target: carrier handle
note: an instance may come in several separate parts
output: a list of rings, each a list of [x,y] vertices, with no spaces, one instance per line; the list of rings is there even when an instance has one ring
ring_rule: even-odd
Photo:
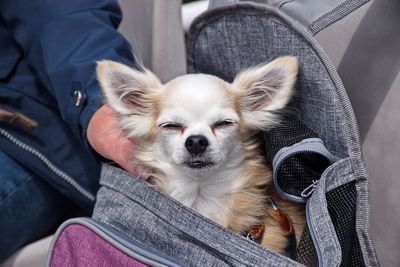
[[[291,17],[298,21],[307,28],[314,36],[320,31],[351,13],[371,0],[317,0],[319,1],[311,0],[275,0],[272,5],[282,10]],[[243,0],[210,0],[209,9],[241,2]],[[254,0],[251,2],[267,2],[267,0]]]

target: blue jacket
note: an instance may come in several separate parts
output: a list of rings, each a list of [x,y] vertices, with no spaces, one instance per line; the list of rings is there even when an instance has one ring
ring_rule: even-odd
[[[95,61],[103,59],[110,59],[132,65],[131,48],[128,43],[116,30],[121,18],[120,10],[115,0],[0,0],[0,108],[12,112],[19,112],[38,122],[37,128],[30,132],[5,122],[0,122],[0,150],[4,151],[45,179],[59,190],[85,209],[92,210],[98,185],[100,166],[88,144],[85,135],[88,123],[92,115],[102,104],[102,96],[95,74]]]

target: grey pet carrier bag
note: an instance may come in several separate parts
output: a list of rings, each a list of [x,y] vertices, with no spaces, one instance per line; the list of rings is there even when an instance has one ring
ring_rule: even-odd
[[[378,262],[368,232],[369,209],[368,205],[367,172],[362,157],[357,126],[351,106],[338,74],[312,35],[367,2],[360,0],[313,1],[316,9],[306,10],[312,0],[277,1],[274,6],[257,3],[221,0],[210,3],[213,7],[195,20],[188,35],[188,58],[189,72],[214,74],[230,82],[241,69],[285,55],[297,56],[300,66],[295,96],[289,107],[295,111],[300,120],[319,137],[307,142],[288,147],[274,159],[273,168],[279,168],[281,161],[293,154],[311,151],[327,158],[330,164],[317,180],[300,183],[303,190],[290,190],[291,181],[281,181],[275,186],[286,198],[299,202],[306,202],[307,225],[300,241],[295,259],[291,259],[268,250],[242,236],[222,227],[148,186],[146,182],[115,167],[105,165],[102,170],[101,185],[92,219],[125,235],[125,241],[131,239],[172,258],[183,265],[202,266],[377,266]]]

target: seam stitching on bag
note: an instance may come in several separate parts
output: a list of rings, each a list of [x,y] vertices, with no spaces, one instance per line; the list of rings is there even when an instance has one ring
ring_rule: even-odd
[[[273,3],[272,2],[272,6],[274,6],[280,9],[280,7],[281,9],[283,5],[293,2],[295,0],[281,0],[279,1],[279,0],[277,1]]]
[[[313,21],[307,28],[313,33],[311,34],[316,35],[320,31],[326,28],[332,24],[342,19],[363,5],[371,0],[346,0],[337,6],[333,9],[325,13],[321,16]]]

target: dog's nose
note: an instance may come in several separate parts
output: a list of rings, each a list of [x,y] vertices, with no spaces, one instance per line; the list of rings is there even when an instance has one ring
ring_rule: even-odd
[[[207,138],[201,135],[192,135],[194,136],[189,136],[186,141],[185,144],[186,149],[191,153],[197,155],[203,153],[207,148],[209,144]]]

